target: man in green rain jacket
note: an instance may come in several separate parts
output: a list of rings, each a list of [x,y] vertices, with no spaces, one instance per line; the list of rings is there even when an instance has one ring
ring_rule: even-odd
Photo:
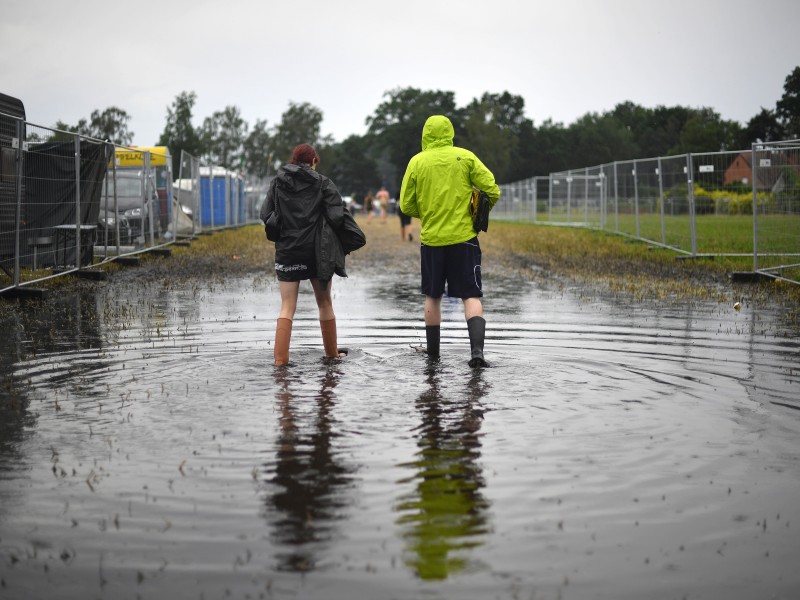
[[[485,191],[493,208],[501,195],[493,175],[471,151],[453,145],[454,129],[449,119],[438,114],[428,118],[422,131],[422,151],[410,159],[403,179],[399,207],[403,213],[420,219],[422,291],[425,296],[425,315],[427,354],[438,358],[440,345],[441,303],[446,283],[448,296],[457,297],[463,300],[471,347],[470,368],[487,366],[483,353],[485,334],[485,323],[482,306],[481,253],[469,209],[473,188]]]

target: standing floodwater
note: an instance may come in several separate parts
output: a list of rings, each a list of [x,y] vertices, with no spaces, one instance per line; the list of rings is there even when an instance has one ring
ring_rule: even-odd
[[[0,353],[0,597],[5,598],[727,598],[792,598],[800,592],[800,447],[800,344],[784,334],[780,315],[719,305],[669,306],[657,310],[635,303],[583,299],[577,294],[495,276],[487,285],[486,310],[491,316],[485,352],[491,368],[472,372],[460,301],[443,303],[442,358],[433,362],[415,348],[424,343],[417,275],[373,274],[333,282],[340,343],[351,351],[347,359],[325,363],[311,288],[302,287],[289,368],[273,368],[271,340],[280,297],[272,278],[245,278],[212,285],[131,286],[64,298],[25,323],[25,334],[3,335]]]

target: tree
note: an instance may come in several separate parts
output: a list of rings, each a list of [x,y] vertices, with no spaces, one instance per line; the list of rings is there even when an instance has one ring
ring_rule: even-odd
[[[414,88],[398,88],[384,93],[386,100],[379,105],[374,114],[366,119],[369,135],[373,136],[377,155],[386,150],[389,162],[395,166],[398,173],[403,174],[410,158],[421,151],[421,138],[423,125],[429,116],[437,114],[448,116],[456,129],[456,136],[461,130],[461,112],[456,108],[454,92],[432,91],[424,91]],[[399,189],[400,181],[386,181],[387,185],[393,189]]]
[[[70,133],[77,133],[77,126],[72,126],[60,120],[58,120],[52,127],[55,131],[52,136],[52,140],[62,142],[72,140],[74,136],[67,134]],[[68,133],[61,133],[66,132]]]
[[[568,142],[571,149],[571,156],[572,164],[578,166],[594,166],[620,160],[637,158],[638,150],[634,141],[632,131],[624,125],[611,113],[605,113],[601,115],[594,113],[587,113],[568,128]]]
[[[523,145],[523,139],[529,141],[533,125],[524,115],[524,98],[513,95],[506,91],[501,94],[484,93],[479,100],[475,99],[463,110],[464,118],[465,141],[456,144],[472,150],[487,166],[494,174],[499,183],[529,177],[531,170],[530,163],[522,153],[522,149],[529,150],[530,144]]]
[[[494,120],[491,103],[487,101],[479,102],[475,99],[472,104],[467,107],[464,120],[465,140],[461,145],[472,150],[493,173],[498,182],[504,182],[510,169],[510,164],[515,153],[517,142],[516,136],[509,130],[502,127]]]
[[[244,142],[244,159],[247,172],[251,175],[260,178],[265,178],[270,175],[271,165],[273,160],[272,147],[272,137],[267,128],[267,120],[257,119],[252,131],[248,135]]]
[[[320,149],[321,160],[319,170],[333,180],[342,194],[350,195],[359,200],[365,195],[367,191],[376,187],[376,182],[381,181],[377,163],[372,157],[370,137],[353,135],[347,138],[339,144],[334,144]]]
[[[217,111],[204,120],[201,130],[201,137],[205,151],[206,158],[215,165],[219,165],[232,170],[237,170],[242,167],[244,142],[247,134],[248,124],[243,120],[237,107],[228,105],[223,111]]]
[[[719,114],[709,108],[693,109],[693,114],[686,122],[680,134],[680,153],[693,152],[717,152],[736,148],[737,140],[741,139],[741,126],[736,122],[721,119]]]
[[[192,110],[196,101],[196,93],[183,91],[175,99],[171,107],[167,107],[167,114],[165,127],[156,145],[169,147],[172,155],[174,177],[178,178],[180,174],[180,164],[182,151],[185,151],[198,159],[204,152],[203,146],[199,133],[192,124]]]
[[[281,115],[281,121],[275,128],[270,145],[270,149],[274,159],[284,162],[288,161],[294,148],[299,144],[306,143],[316,147],[325,143],[331,143],[330,139],[321,137],[321,123],[323,119],[323,114],[321,110],[307,102],[298,104],[290,101],[289,108]]]
[[[739,145],[741,148],[745,148],[756,142],[763,142],[778,141],[784,138],[784,131],[774,111],[762,107],[760,112],[749,120],[746,126],[743,130]]]
[[[639,158],[649,158],[674,154],[680,154],[680,134],[692,113],[691,109],[679,106],[669,107],[660,105],[650,111],[650,121],[648,125],[637,137],[640,154]]]
[[[123,110],[116,107],[110,107],[102,111],[96,110],[91,113],[90,120],[80,119],[76,126],[71,126],[59,120],[54,127],[56,129],[76,133],[83,136],[111,142],[118,145],[131,145],[134,133],[128,130],[128,123],[130,116]],[[57,138],[62,136],[56,135]]]
[[[776,115],[787,137],[796,139],[800,137],[800,66],[798,66],[787,76],[784,85],[784,92],[781,98],[776,105]]]
[[[550,119],[546,119],[539,127],[534,129],[532,137],[531,150],[526,156],[525,160],[529,161],[531,166],[531,175],[546,175],[569,168],[575,165],[571,158],[567,131],[563,124],[554,122]]]

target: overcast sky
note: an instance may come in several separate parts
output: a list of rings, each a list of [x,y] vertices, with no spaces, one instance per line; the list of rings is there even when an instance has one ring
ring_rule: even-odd
[[[403,87],[454,92],[459,108],[482,94],[507,92],[524,97],[527,117],[537,126],[547,119],[567,125],[589,112],[603,112],[626,100],[646,107],[669,106],[711,107],[724,118],[745,123],[763,108],[774,109],[787,76],[800,62],[800,0],[549,0],[408,0],[388,2],[377,0],[220,0],[169,0],[139,3],[92,0],[0,0],[0,91],[23,100],[29,122],[50,127],[60,120],[73,125],[93,112],[115,106],[128,112],[135,145],[153,145],[163,130],[167,108],[182,91],[195,91],[194,124],[233,104],[251,126],[260,118],[275,126],[291,102],[309,102],[323,112],[322,134],[331,134],[337,141],[366,131],[365,118],[372,115],[388,90]]]

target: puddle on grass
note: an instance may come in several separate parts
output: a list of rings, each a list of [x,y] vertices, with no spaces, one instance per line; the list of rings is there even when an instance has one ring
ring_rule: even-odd
[[[351,351],[345,360],[324,363],[311,290],[303,287],[288,369],[271,367],[271,343],[279,302],[275,282],[259,279],[206,287],[143,288],[64,299],[24,323],[7,323],[0,353],[0,598],[609,598],[792,597],[800,587],[796,563],[800,545],[800,374],[800,342],[783,331],[779,315],[718,305],[669,306],[654,310],[635,303],[595,300],[508,280],[487,281],[488,369],[474,372],[467,367],[467,337],[460,302],[444,302],[442,360],[432,362],[414,348],[425,342],[416,277],[383,276],[334,281],[340,344]]]

